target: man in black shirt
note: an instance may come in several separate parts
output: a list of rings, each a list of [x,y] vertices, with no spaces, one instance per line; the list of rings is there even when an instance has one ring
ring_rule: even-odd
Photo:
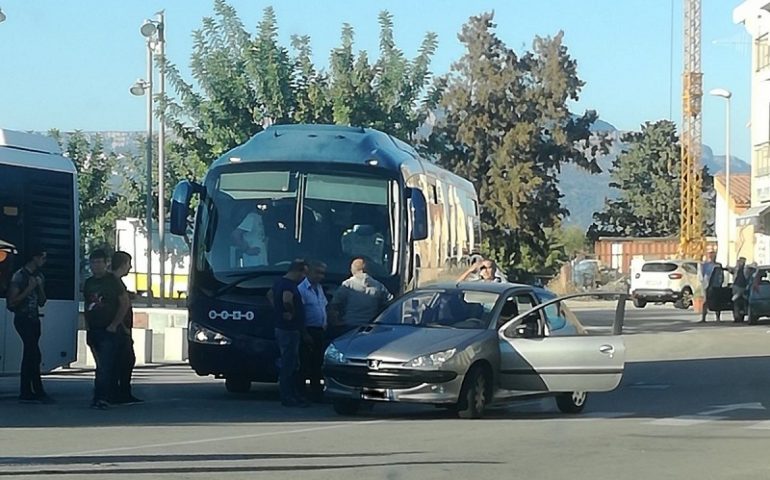
[[[116,363],[118,342],[117,331],[123,322],[130,306],[125,291],[117,277],[107,271],[107,253],[102,250],[94,250],[89,258],[93,276],[86,281],[84,287],[85,315],[87,327],[87,342],[91,349],[96,363],[95,386],[92,408],[103,410],[109,408],[108,400]]]
[[[268,295],[275,311],[275,335],[280,351],[281,364],[279,378],[280,394],[282,405],[291,407],[308,405],[298,390],[297,372],[299,367],[299,348],[304,330],[304,306],[297,286],[304,280],[308,268],[306,262],[298,259],[292,262],[287,274],[276,281]]]
[[[133,344],[132,334],[133,322],[133,311],[127,289],[122,280],[131,270],[131,255],[126,252],[118,251],[113,254],[111,264],[112,273],[119,281],[121,292],[118,301],[128,303],[128,308],[122,323],[118,328],[116,334],[116,361],[114,373],[112,380],[112,390],[109,402],[113,404],[131,404],[142,403],[141,399],[133,396],[131,389],[131,379],[136,360]]]
[[[39,345],[39,339],[41,335],[41,325],[39,309],[47,302],[44,289],[44,278],[39,269],[46,263],[46,251],[40,247],[32,247],[28,251],[26,264],[12,276],[8,297],[8,306],[14,313],[14,326],[22,340],[23,346],[23,352],[20,373],[20,402],[25,403],[48,403],[52,401],[43,388],[40,369],[42,357]]]

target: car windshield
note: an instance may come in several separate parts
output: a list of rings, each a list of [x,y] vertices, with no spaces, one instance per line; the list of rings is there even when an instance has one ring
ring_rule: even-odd
[[[366,257],[370,273],[376,276],[390,276],[393,263],[393,236],[396,226],[392,212],[395,183],[387,179],[325,174],[316,174],[293,171],[234,171],[221,173],[205,203],[199,235],[198,269],[210,268],[216,277],[225,282],[242,275],[284,271],[295,257],[321,260],[328,264],[329,274],[348,275],[351,260],[356,257]]]
[[[463,329],[486,329],[490,323],[492,312],[500,296],[496,293],[472,291],[456,289],[446,290],[425,290],[414,293],[394,302],[376,319],[374,323],[393,325],[409,325],[421,327],[445,327]]]

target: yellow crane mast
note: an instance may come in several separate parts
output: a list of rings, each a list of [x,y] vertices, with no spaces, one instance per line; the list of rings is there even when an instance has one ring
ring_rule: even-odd
[[[680,253],[687,258],[700,260],[704,254],[705,242],[703,227],[703,209],[701,163],[702,137],[702,93],[701,52],[701,0],[683,0],[684,8],[684,58],[683,81],[683,117],[681,141],[681,177],[680,198],[681,206],[680,229]]]

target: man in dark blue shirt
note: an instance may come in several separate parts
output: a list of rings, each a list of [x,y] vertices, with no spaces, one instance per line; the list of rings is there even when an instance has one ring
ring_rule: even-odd
[[[308,405],[298,390],[297,372],[299,367],[299,348],[304,330],[304,306],[297,286],[305,279],[308,268],[304,260],[298,259],[293,261],[286,275],[277,280],[268,296],[274,308],[275,314],[275,335],[280,351],[281,363],[279,377],[280,394],[282,405],[291,407]]]

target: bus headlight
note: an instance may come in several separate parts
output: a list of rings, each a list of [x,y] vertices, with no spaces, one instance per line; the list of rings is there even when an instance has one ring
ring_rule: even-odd
[[[221,333],[213,331],[194,322],[191,321],[188,332],[188,341],[201,344],[218,345],[230,345],[233,341]]]
[[[346,361],[344,354],[338,350],[336,346],[332,342],[326,350],[324,358],[326,362],[331,363],[337,363],[335,364],[345,363]]]

